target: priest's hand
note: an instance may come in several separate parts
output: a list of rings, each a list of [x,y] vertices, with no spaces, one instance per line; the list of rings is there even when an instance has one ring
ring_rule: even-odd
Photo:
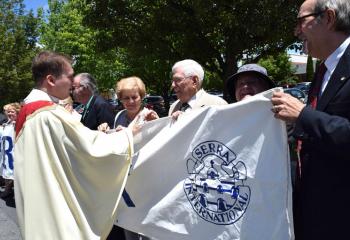
[[[103,123],[101,124],[97,127],[98,131],[105,132],[105,133],[109,131],[110,129],[107,123]]]

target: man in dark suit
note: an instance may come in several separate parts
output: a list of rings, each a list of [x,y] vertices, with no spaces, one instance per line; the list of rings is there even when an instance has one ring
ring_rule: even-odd
[[[350,213],[350,189],[349,184],[350,158],[350,39],[350,0],[307,0],[301,5],[298,17],[298,24],[294,33],[303,41],[304,49],[312,56],[321,59],[320,69],[316,73],[309,94],[309,104],[305,106],[296,99],[287,94],[275,93],[272,99],[274,116],[288,122],[295,122],[294,134],[301,142],[300,162],[297,175],[294,199],[294,214],[296,239],[318,240],[327,239],[346,239],[348,235],[348,225]]]
[[[74,77],[74,80],[72,86],[73,100],[84,105],[84,110],[82,113],[81,121],[84,125],[92,130],[96,130],[99,125],[103,123],[108,123],[109,127],[113,129],[114,117],[115,115],[112,107],[107,101],[97,94],[97,88],[95,79],[88,73],[80,73]]]

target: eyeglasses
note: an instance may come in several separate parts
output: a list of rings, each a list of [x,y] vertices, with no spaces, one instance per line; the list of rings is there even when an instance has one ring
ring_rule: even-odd
[[[191,78],[193,76],[189,76],[185,77],[174,77],[171,79],[171,83],[172,82],[178,83],[184,80],[185,79]]]
[[[77,88],[83,87],[83,85],[79,85],[77,86],[73,86],[72,85],[71,90],[79,89]]]
[[[135,101],[136,101],[141,97],[139,96],[132,96],[130,97],[125,97],[121,98],[121,101],[123,102],[132,101],[130,100]]]
[[[327,9],[326,9],[322,11],[321,11],[308,14],[303,16],[297,17],[297,23],[299,26],[304,22],[305,18],[312,16],[317,17],[323,14]]]

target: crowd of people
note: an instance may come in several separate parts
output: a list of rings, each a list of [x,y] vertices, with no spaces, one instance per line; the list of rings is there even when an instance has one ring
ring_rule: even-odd
[[[142,101],[146,94],[146,86],[139,77],[133,76],[121,79],[116,84],[116,93],[124,108],[116,114],[108,102],[98,95],[96,81],[89,73],[74,74],[70,58],[66,55],[44,50],[33,59],[32,71],[36,86],[24,100],[23,107],[18,103],[11,103],[4,106],[4,115],[0,115],[0,181],[1,187],[0,198],[15,197],[22,235],[29,239],[51,238],[53,233],[58,239],[92,239],[96,236],[111,239],[149,239],[115,226],[110,234],[110,227],[115,218],[116,203],[119,195],[125,193],[116,184],[127,177],[133,150],[133,135],[140,131],[142,124],[160,118],[156,112],[145,107]],[[293,212],[296,239],[339,239],[346,236],[346,219],[350,212],[348,194],[347,173],[350,169],[349,153],[350,133],[350,2],[345,0],[307,0],[300,6],[295,34],[303,43],[304,51],[322,61],[310,88],[307,105],[288,94],[276,91],[271,98],[273,115],[292,126],[290,133],[297,141],[298,156],[293,199]],[[170,107],[169,114],[175,121],[180,115],[202,107],[228,104],[223,98],[209,94],[203,89],[204,69],[199,63],[190,58],[175,63],[171,69],[172,79],[171,86],[178,99]],[[241,101],[249,97],[275,87],[265,68],[257,64],[247,64],[240,67],[237,72],[226,80],[228,94],[236,101]],[[81,105],[73,110],[71,97]],[[39,233],[31,222],[43,227]],[[35,202],[40,208],[29,209]]]

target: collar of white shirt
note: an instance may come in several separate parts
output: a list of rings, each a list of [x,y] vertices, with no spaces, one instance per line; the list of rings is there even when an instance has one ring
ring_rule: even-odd
[[[326,58],[325,64],[327,68],[327,70],[324,77],[324,80],[321,87],[321,94],[324,91],[330,79],[330,77],[333,73],[340,59],[343,55],[347,48],[350,43],[350,35],[327,59]]]

